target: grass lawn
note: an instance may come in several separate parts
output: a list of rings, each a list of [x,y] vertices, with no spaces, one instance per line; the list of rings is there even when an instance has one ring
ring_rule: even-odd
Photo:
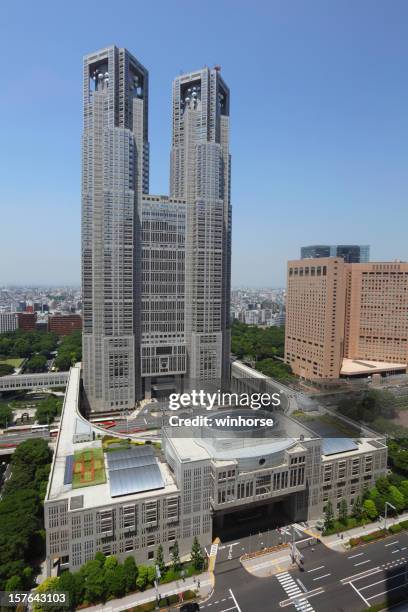
[[[105,472],[103,452],[101,448],[97,448],[93,449],[86,449],[82,451],[76,451],[74,455],[74,464],[72,485],[74,489],[86,486],[90,486],[100,484],[106,482],[106,476]]]
[[[10,358],[0,359],[0,364],[4,364],[9,365],[15,368],[16,368],[20,367],[24,360],[24,358],[19,358],[15,357],[17,358]]]

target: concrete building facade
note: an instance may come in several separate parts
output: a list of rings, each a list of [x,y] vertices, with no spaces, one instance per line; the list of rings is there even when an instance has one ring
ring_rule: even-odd
[[[127,50],[110,47],[84,57],[84,125],[82,153],[82,253],[84,385],[90,410],[102,412],[132,409],[140,398],[165,394],[178,387],[200,386],[203,381],[213,381],[217,386],[229,381],[231,229],[229,129],[229,91],[218,69],[204,69],[175,78],[173,86],[173,145],[171,157],[171,197],[148,195],[149,159],[147,114],[148,96],[148,72]]]
[[[308,379],[329,378],[403,372],[407,369],[408,359],[408,263],[397,262],[346,264],[343,259],[334,257],[289,261],[288,266],[288,280],[285,341],[285,360],[292,368],[295,374]]]
[[[3,333],[16,330],[18,327],[18,313],[10,312],[2,312],[0,315],[0,333]]]
[[[336,514],[344,498],[350,511],[357,497],[380,476],[386,474],[387,464],[386,439],[367,431],[361,431],[357,439],[331,438],[323,439],[302,424],[280,412],[272,414],[276,424],[276,435],[259,438],[248,436],[232,436],[221,427],[213,430],[203,427],[181,429],[165,426],[162,431],[162,451],[155,451],[146,473],[142,457],[137,456],[134,467],[124,467],[122,480],[129,488],[118,491],[114,490],[115,463],[122,460],[121,450],[103,451],[102,430],[86,421],[80,414],[81,394],[81,370],[79,365],[71,368],[44,506],[45,520],[47,571],[49,576],[53,567],[75,571],[99,551],[107,555],[115,554],[121,562],[131,554],[139,564],[152,562],[158,545],[162,544],[165,560],[169,561],[173,544],[177,539],[181,556],[189,554],[195,535],[203,546],[210,545],[215,536],[226,537],[234,526],[241,525],[250,532],[254,525],[274,528],[288,523],[321,517],[325,503],[330,499]],[[106,476],[102,483],[79,482],[74,468],[80,454],[98,451]],[[159,484],[154,484],[150,472],[152,468],[159,476]],[[133,446],[137,455],[152,446]],[[125,462],[132,461],[132,450],[125,452]],[[143,473],[135,475],[141,462]]]
[[[82,148],[82,259],[84,383],[88,401],[92,411],[98,411],[133,408],[141,393],[140,358],[141,293],[140,288],[141,260],[140,219],[143,193],[148,191],[149,166],[148,123],[148,71],[126,50],[112,46],[84,57],[83,69],[83,98],[84,118]]]
[[[185,325],[188,377],[192,386],[197,386],[197,381],[212,381],[218,384],[227,384],[229,377],[230,331],[231,208],[230,194],[229,113],[230,96],[228,88],[221,76],[219,67],[212,69],[206,68],[177,77],[173,84],[173,144],[171,154],[170,192],[172,197],[185,199],[187,204]]]

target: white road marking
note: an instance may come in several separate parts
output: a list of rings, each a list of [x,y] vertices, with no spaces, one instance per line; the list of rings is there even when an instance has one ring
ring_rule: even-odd
[[[314,581],[322,579],[331,575],[331,573],[327,573],[327,574],[317,577],[313,579]]]
[[[364,602],[367,607],[370,607],[370,605],[369,603],[354,585],[351,581],[350,583],[350,585],[360,597]]]
[[[383,582],[390,581],[397,577],[401,576],[405,574],[405,572],[400,572],[402,573],[395,574],[394,576],[385,578],[369,585],[362,587],[359,590],[361,591],[372,587]]]
[[[399,543],[399,539],[398,541],[391,542],[387,544],[383,545],[386,547],[391,546],[395,544],[398,544]]]
[[[238,612],[242,612],[234,595],[231,589],[229,589],[230,594],[238,611]],[[225,610],[224,612],[226,612]]]
[[[365,564],[371,562],[371,560],[367,559],[369,560],[367,560],[354,564],[354,567],[361,566],[359,565]]]
[[[364,555],[364,553],[359,553],[348,557],[346,558],[351,559]]]
[[[310,570],[308,570],[308,574],[309,573],[316,571],[325,567],[324,565],[317,567]]]
[[[342,584],[346,584],[352,581],[354,581],[362,579],[374,574],[380,572],[381,570],[379,566],[378,566],[374,568],[370,568],[370,569],[341,579],[340,581]]]
[[[380,593],[378,593],[373,596],[368,597],[367,600],[373,599],[373,598],[381,596],[385,594],[387,594],[392,591],[395,590],[402,588],[403,588],[406,586],[403,584],[400,585],[392,588]]]

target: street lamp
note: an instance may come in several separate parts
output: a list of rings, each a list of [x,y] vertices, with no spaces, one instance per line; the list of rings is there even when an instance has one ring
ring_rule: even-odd
[[[387,528],[387,507],[389,506],[395,510],[397,513],[397,510],[395,506],[390,503],[391,502],[386,501],[385,503],[384,520],[384,530],[388,529]]]

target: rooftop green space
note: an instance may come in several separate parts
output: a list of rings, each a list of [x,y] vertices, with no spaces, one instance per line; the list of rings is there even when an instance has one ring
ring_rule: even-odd
[[[72,486],[74,489],[106,483],[106,477],[103,452],[102,448],[89,448],[74,452],[74,460]]]

